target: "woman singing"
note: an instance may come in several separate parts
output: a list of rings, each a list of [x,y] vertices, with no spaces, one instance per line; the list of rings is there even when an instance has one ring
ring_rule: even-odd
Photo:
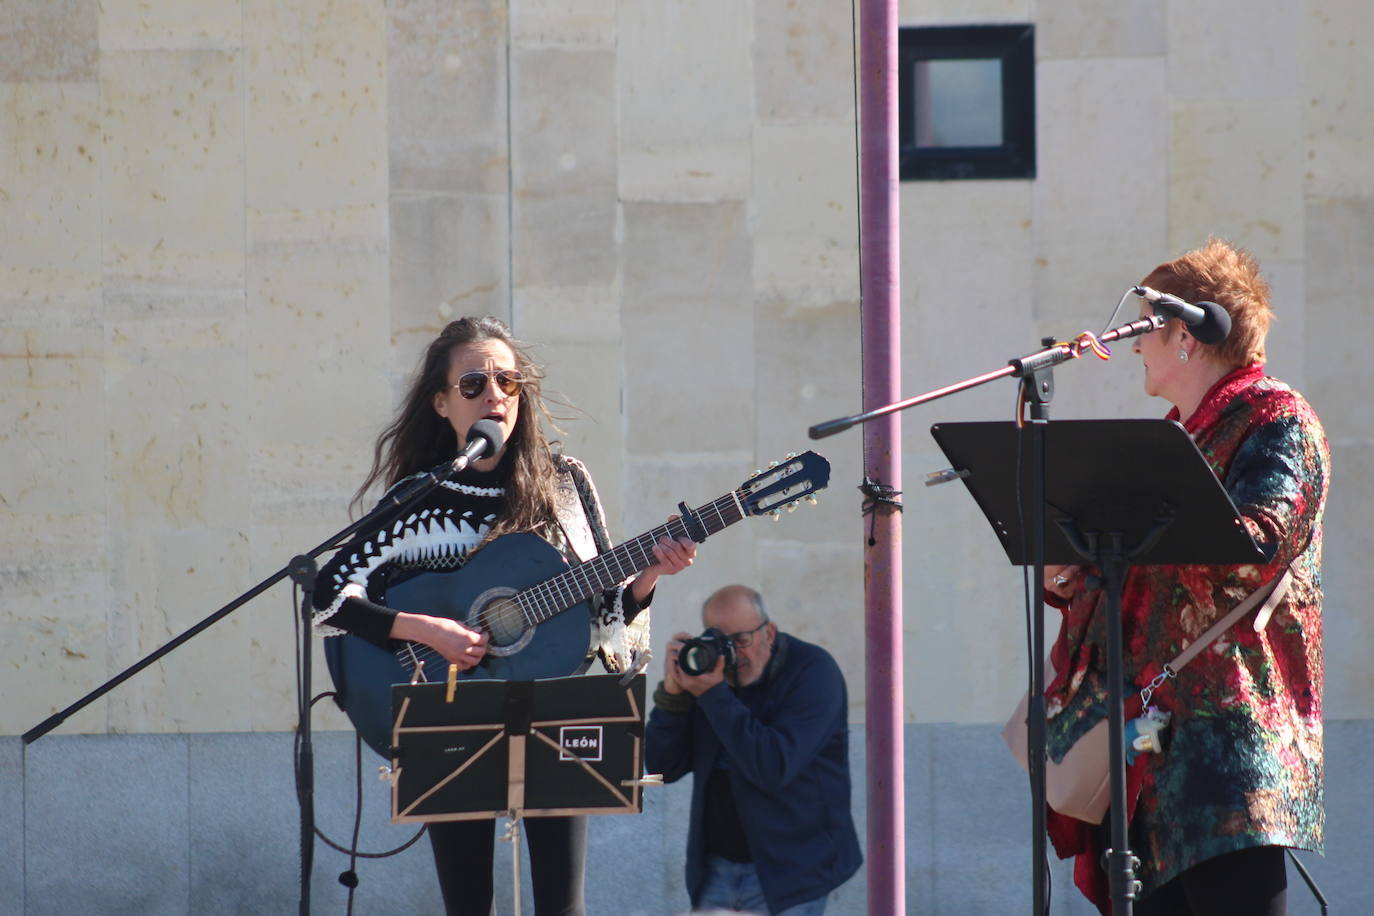
[[[462,670],[479,664],[488,650],[488,635],[447,617],[428,615],[425,608],[387,606],[387,588],[426,572],[454,570],[491,538],[514,532],[535,532],[574,560],[568,509],[604,539],[604,519],[591,482],[579,461],[552,453],[539,420],[548,416],[540,392],[540,373],[502,322],[490,317],[454,320],[430,344],[398,414],[377,440],[372,468],[357,497],[379,480],[392,488],[414,475],[456,458],[473,423],[485,419],[500,425],[504,446],[430,492],[414,514],[422,522],[360,533],[321,569],[314,594],[318,632],[329,637],[349,632],[385,648],[393,639],[426,644]],[[449,914],[488,914],[492,907],[493,819],[430,823],[429,834],[446,909]],[[582,914],[586,817],[543,817],[526,819],[536,914]],[[594,599],[593,636],[609,669],[624,668],[631,650],[625,629],[648,606],[658,576],[679,572],[694,561],[695,544],[687,539],[663,540],[653,547],[656,563],[630,582]]]
[[[1286,912],[1285,847],[1322,850],[1324,823],[1322,717],[1321,525],[1329,477],[1329,449],[1320,423],[1311,406],[1291,387],[1264,374],[1265,340],[1272,316],[1267,285],[1251,255],[1216,240],[1156,268],[1141,283],[1191,302],[1216,301],[1231,315],[1232,331],[1219,345],[1202,344],[1176,319],[1134,343],[1145,367],[1145,391],[1174,405],[1168,415],[1184,425],[1222,483],[1267,560],[1249,566],[1134,566],[1126,578],[1122,601],[1124,662],[1130,693],[1146,686],[1181,651],[1256,590],[1266,588],[1291,569],[1291,583],[1267,623],[1249,613],[1155,693],[1153,702],[1172,715],[1166,751],[1137,757],[1129,782],[1141,786],[1130,828],[1130,850],[1141,859],[1136,914],[1282,914]],[[1046,569],[1047,598],[1063,610],[1062,625],[1051,655],[1057,675],[1047,689],[1048,752],[1056,760],[1106,713],[1105,598],[1082,568],[1070,566]],[[1106,912],[1100,867],[1088,848],[1069,839],[1086,828],[1055,815],[1050,830],[1061,853],[1078,852],[1078,882]]]

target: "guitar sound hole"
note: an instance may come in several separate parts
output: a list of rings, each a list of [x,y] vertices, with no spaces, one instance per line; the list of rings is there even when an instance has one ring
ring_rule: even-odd
[[[526,630],[518,603],[508,599],[499,599],[485,606],[480,615],[483,629],[489,634],[491,644],[498,646],[508,646],[516,642]]]

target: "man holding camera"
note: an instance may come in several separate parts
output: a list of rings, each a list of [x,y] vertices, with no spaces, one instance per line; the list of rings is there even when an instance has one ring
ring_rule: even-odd
[[[702,607],[706,632],[696,639],[679,632],[668,646],[664,680],[655,693],[646,738],[646,766],[671,783],[691,772],[693,785],[686,868],[687,889],[694,909],[718,908],[802,916],[823,913],[827,895],[853,875],[863,860],[850,812],[846,683],[838,666],[827,650],[784,634],[769,620],[760,594],[747,586],[731,585],[716,591]]]

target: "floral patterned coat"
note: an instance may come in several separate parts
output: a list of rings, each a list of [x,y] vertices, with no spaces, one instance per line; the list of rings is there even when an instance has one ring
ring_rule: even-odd
[[[1300,394],[1254,365],[1231,372],[1211,390],[1185,426],[1236,505],[1249,532],[1270,559],[1262,564],[1231,566],[1138,566],[1128,571],[1122,599],[1125,671],[1138,691],[1194,639],[1254,591],[1293,567],[1290,589],[1262,631],[1255,632],[1253,614],[1233,626],[1155,695],[1153,703],[1173,713],[1167,752],[1138,757],[1130,780],[1141,787],[1129,833],[1131,849],[1143,862],[1137,874],[1147,894],[1194,865],[1227,852],[1268,844],[1322,851],[1324,824],[1322,718],[1321,526],[1329,478],[1329,449],[1318,417]],[[1056,761],[1106,713],[1105,599],[1101,590],[1083,590],[1069,600],[1051,657],[1057,675],[1047,688],[1048,752]],[[1091,849],[1064,848],[1062,818],[1056,846],[1062,854],[1092,855]],[[1079,859],[1078,884],[1096,864]]]

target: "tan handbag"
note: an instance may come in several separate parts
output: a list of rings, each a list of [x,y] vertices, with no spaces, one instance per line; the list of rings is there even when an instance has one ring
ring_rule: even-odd
[[[1046,800],[1049,807],[1059,813],[1093,824],[1101,823],[1110,805],[1110,764],[1109,721],[1104,719],[1087,732],[1070,748],[1061,761],[1046,760]],[[1148,705],[1151,692],[1180,670],[1263,599],[1264,603],[1253,622],[1255,631],[1262,630],[1290,584],[1292,574],[1291,567],[1267,590],[1262,586],[1189,646],[1164,668],[1164,673],[1141,691],[1142,707]],[[1024,695],[1002,731],[1003,740],[1023,769],[1027,769],[1028,751],[1028,695]]]

